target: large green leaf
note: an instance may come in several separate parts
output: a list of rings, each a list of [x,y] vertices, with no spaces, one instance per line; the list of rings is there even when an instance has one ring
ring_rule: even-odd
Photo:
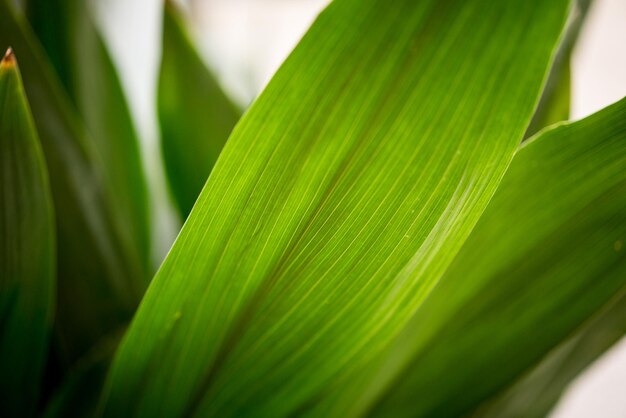
[[[401,340],[390,353],[390,361],[384,365],[377,386],[385,387],[384,394],[374,407],[374,416],[457,416],[466,414],[482,400],[493,394],[532,366],[544,355],[574,332],[622,291],[626,291],[626,259],[620,245],[626,238],[626,98],[602,111],[577,123],[563,125],[543,132],[518,152],[498,191],[457,258],[405,331]]]
[[[0,372],[0,415],[6,417],[24,417],[32,415],[37,404],[39,389],[52,321],[55,263],[54,226],[52,204],[45,164],[37,135],[26,99],[14,56],[10,50],[0,63]]]
[[[335,0],[321,15],[234,130],[181,233],[152,284],[116,356],[102,403],[104,416],[281,416],[303,412],[328,394],[325,389],[350,370],[358,368],[390,342],[410,318],[456,254],[497,187],[530,120],[567,14],[568,1],[395,1],[393,7],[383,0]]]
[[[183,220],[187,217],[210,173],[231,131],[240,117],[241,113],[226,96],[205,65],[192,44],[185,29],[182,16],[172,1],[165,1],[163,31],[163,52],[160,70],[158,92],[158,112],[161,131],[161,141],[167,176],[171,191]]]
[[[28,0],[27,13],[32,25],[89,132],[87,139],[92,141],[103,162],[105,179],[112,192],[109,199],[117,206],[118,219],[124,240],[132,244],[126,249],[133,252],[133,257],[142,261],[146,280],[148,276],[149,246],[150,242],[146,184],[140,156],[138,140],[115,66],[96,26],[87,0]]]
[[[58,301],[56,313],[56,332],[58,344],[68,362],[75,359],[103,335],[111,332],[131,317],[145,286],[142,261],[134,256],[133,243],[127,240],[116,205],[111,201],[113,191],[106,186],[103,164],[95,151],[86,131],[81,124],[27,23],[18,18],[6,0],[0,0],[0,45],[12,45],[19,56],[25,88],[32,110],[49,171],[56,216],[58,250]]]

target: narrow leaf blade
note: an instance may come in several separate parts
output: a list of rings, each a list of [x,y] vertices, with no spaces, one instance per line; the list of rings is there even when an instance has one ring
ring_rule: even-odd
[[[86,139],[91,142],[102,161],[106,184],[113,191],[109,198],[116,206],[120,228],[124,240],[132,244],[125,249],[143,263],[143,276],[147,282],[150,273],[148,265],[150,248],[150,219],[147,202],[147,187],[139,147],[139,142],[117,71],[108,50],[96,25],[87,0],[28,0],[27,15],[40,41],[89,133]]]
[[[12,45],[19,56],[25,88],[32,110],[49,172],[56,217],[58,263],[57,267],[58,287],[58,299],[55,322],[55,342],[66,366],[84,353],[102,336],[114,330],[130,319],[146,286],[142,273],[143,263],[133,255],[132,244],[125,239],[116,205],[111,201],[113,191],[107,187],[102,162],[93,148],[93,144],[67,98],[27,23],[17,16],[6,0],[0,0],[0,45]]]
[[[10,50],[0,64],[0,289],[0,368],[2,375],[0,382],[0,415],[10,417],[31,417],[37,404],[52,322],[53,299],[55,272],[55,253],[53,211],[46,169],[38,138],[24,92],[14,55]]]
[[[160,70],[158,90],[158,109],[162,150],[167,176],[171,191],[182,219],[186,219],[210,173],[231,131],[242,114],[225,94],[198,54],[187,35],[182,14],[171,1],[166,1],[164,10],[163,33],[163,52]]]

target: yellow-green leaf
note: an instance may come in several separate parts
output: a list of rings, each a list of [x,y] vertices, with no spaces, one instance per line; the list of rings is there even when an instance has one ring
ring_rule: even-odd
[[[117,353],[102,401],[103,416],[284,416],[302,414],[331,394],[326,389],[352,369],[358,369],[395,338],[446,269],[492,196],[527,128],[565,22],[569,1],[399,0],[391,3],[381,0],[334,0],[320,16],[233,131],[181,233],[152,284]],[[344,396],[338,400],[349,405],[354,399]]]
[[[498,191],[455,261],[405,331],[401,340],[389,354],[389,362],[380,369],[386,379],[376,379],[377,385],[385,388],[373,411],[376,416],[459,416],[467,414],[480,402],[508,385],[579,328],[622,292],[626,291],[626,258],[620,244],[626,241],[626,98],[619,102],[583,120],[543,131],[519,150]],[[530,415],[533,405],[529,404],[521,416]]]

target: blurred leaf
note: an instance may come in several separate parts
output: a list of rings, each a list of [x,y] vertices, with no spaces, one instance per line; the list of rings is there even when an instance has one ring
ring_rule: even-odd
[[[158,93],[158,109],[163,155],[168,179],[173,196],[183,220],[186,219],[211,171],[232,129],[242,114],[226,96],[205,65],[192,44],[185,30],[182,16],[172,1],[166,1],[164,10],[163,33],[163,53],[160,71]]]
[[[389,355],[390,363],[381,367],[381,374],[393,379],[377,379],[378,385],[387,387],[372,416],[460,416],[468,413],[481,401],[507,385],[539,361],[541,357],[571,335],[618,294],[626,290],[626,258],[620,244],[626,241],[626,98],[600,112],[579,122],[564,125],[545,131],[520,149],[492,201],[452,265],[405,331],[402,338]],[[526,416],[533,406],[531,402],[519,416]]]
[[[133,257],[143,261],[144,277],[148,279],[149,244],[149,218],[147,202],[147,189],[140,155],[138,139],[116,69],[105,45],[95,25],[87,0],[29,0],[27,13],[35,31],[44,47],[90,134],[86,139],[91,140],[103,161],[105,180],[112,191],[110,199],[117,207],[118,218],[125,241],[132,243],[128,250],[133,252]]]
[[[48,404],[42,416],[46,418],[84,418],[94,416],[97,403],[106,375],[109,366],[116,348],[123,334],[124,328],[105,338],[90,351],[87,355],[80,359],[68,374]]]
[[[47,173],[39,142],[26,99],[15,59],[10,49],[0,64],[0,285],[0,417],[31,417],[37,404],[43,368],[52,322],[55,256],[53,212]]]
[[[566,18],[568,1],[396,1],[393,8],[384,0],[334,0],[320,16],[234,130],[179,237],[152,284],[117,353],[102,401],[103,416],[282,416],[303,414],[330,395],[327,388],[351,370],[358,369],[394,339],[444,272],[491,198],[519,143],[531,117]],[[341,406],[352,405],[354,398],[341,396],[335,399]],[[344,382],[344,390],[358,382]]]
[[[0,0],[0,46],[12,45],[19,56],[26,93],[29,99],[49,171],[56,216],[58,250],[58,300],[56,314],[56,333],[58,345],[68,363],[78,358],[103,336],[127,322],[132,315],[144,290],[143,262],[136,257],[133,248],[134,243],[127,240],[116,206],[111,202],[112,196],[104,181],[103,166],[76,115],[27,24],[18,18],[5,0]]]

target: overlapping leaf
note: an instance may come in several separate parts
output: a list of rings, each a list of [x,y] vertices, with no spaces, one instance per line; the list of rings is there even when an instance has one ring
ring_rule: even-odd
[[[81,358],[68,373],[61,384],[50,398],[42,414],[42,418],[83,418],[95,416],[95,411],[97,404],[111,360],[125,328],[121,328],[111,335],[105,337],[88,353]]]
[[[574,6],[570,14],[563,39],[560,45],[553,65],[537,109],[530,123],[525,136],[530,137],[542,129],[554,123],[568,120],[570,115],[571,77],[571,59],[574,48],[589,9],[591,0],[573,0]]]
[[[621,246],[626,239],[626,98],[616,104],[584,120],[545,131],[518,152],[498,191],[457,258],[410,324],[400,341],[391,352],[388,363],[381,368],[381,377],[375,380],[384,393],[373,409],[375,416],[455,416],[466,414],[479,402],[511,382],[626,289],[626,258]],[[521,416],[529,416],[534,407],[531,394],[526,405],[521,405]],[[564,382],[555,382],[562,390]]]
[[[626,335],[626,296],[623,290],[617,297],[616,301],[610,303],[600,314],[593,318],[579,331],[548,354],[539,365],[517,381],[501,394],[485,402],[472,416],[479,418],[495,417],[544,417],[553,409],[572,381],[594,361],[607,351],[610,347]]]
[[[100,337],[115,329],[130,318],[144,289],[143,263],[132,249],[134,243],[127,240],[127,231],[123,231],[122,215],[112,200],[112,189],[107,184],[103,166],[86,131],[78,119],[27,23],[18,18],[6,0],[0,0],[0,46],[12,45],[19,56],[26,93],[29,99],[49,171],[51,187],[55,208],[58,237],[58,300],[56,316],[58,341],[67,361],[71,361],[87,350]]]
[[[527,127],[565,20],[567,1],[396,1],[392,7],[384,0],[336,0],[325,10],[233,132],[179,238],[153,282],[116,356],[102,405],[103,416],[282,416],[305,412],[328,394],[327,388],[380,352],[402,329],[454,257],[492,195]]]
[[[33,415],[38,399],[40,383],[43,372],[52,320],[55,268],[55,252],[53,211],[46,169],[38,138],[26,99],[14,56],[10,50],[0,64],[0,373],[0,415],[8,417],[27,417]]]
[[[226,96],[196,51],[188,36],[180,13],[172,1],[167,1],[164,11],[163,32],[163,52],[159,77],[158,98],[158,109],[164,162],[171,191],[183,220],[187,217],[210,173],[232,129],[242,114]]]
[[[112,191],[108,199],[117,206],[117,218],[124,241],[131,243],[126,250],[143,263],[143,274],[146,280],[150,274],[148,268],[150,241],[146,183],[140,156],[138,140],[115,66],[96,26],[87,0],[29,0],[27,4],[27,14],[38,37],[90,134],[86,138],[91,141],[103,162],[105,181]]]

